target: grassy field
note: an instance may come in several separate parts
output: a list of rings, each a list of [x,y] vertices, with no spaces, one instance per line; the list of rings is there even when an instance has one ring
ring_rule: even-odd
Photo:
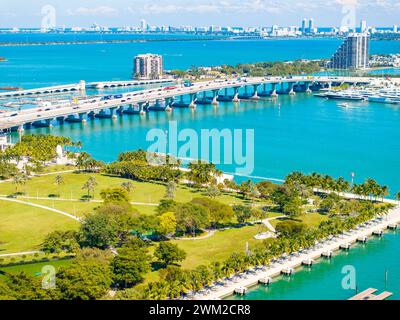
[[[1,208],[0,213],[0,253],[2,254],[15,252],[37,250],[43,241],[45,236],[50,232],[57,230],[64,230],[77,229],[79,224],[78,222],[59,214],[49,211],[25,205],[4,201],[0,201]]]
[[[28,264],[24,264],[12,266],[4,267],[0,267],[0,271],[10,273],[24,272],[28,274],[35,275],[40,275],[41,271],[44,266],[52,266],[57,269],[61,267],[70,265],[71,264],[71,260],[54,260],[56,261],[45,262],[41,262]],[[1,273],[0,276],[1,278]]]
[[[254,226],[249,226],[218,231],[211,237],[205,239],[195,240],[178,240],[174,241],[179,247],[187,252],[187,258],[182,262],[182,267],[187,268],[193,268],[201,264],[208,264],[213,261],[221,261],[227,258],[232,253],[236,251],[245,251],[246,247],[246,242],[248,242],[250,248],[261,241],[254,239],[254,236],[261,231],[266,231],[266,228],[261,225],[256,225]]]
[[[165,184],[138,182],[117,177],[112,177],[99,174],[77,173],[62,173],[64,181],[60,188],[60,198],[65,199],[80,199],[86,195],[87,191],[82,188],[83,184],[92,176],[95,177],[98,184],[95,190],[94,199],[99,200],[101,190],[111,187],[118,187],[124,182],[130,181],[135,188],[131,191],[131,201],[143,203],[158,203],[164,197],[166,190]],[[33,197],[53,197],[59,193],[58,187],[54,182],[55,175],[45,175],[47,176],[35,177],[27,181],[25,185],[19,187],[17,192],[23,192],[26,196]],[[203,195],[199,191],[183,186],[179,186],[176,193],[176,201],[181,202],[185,202],[190,201],[194,198]],[[231,204],[237,204],[245,202],[240,197],[228,194],[223,194],[215,199],[221,202]],[[0,183],[0,195],[10,195],[16,193],[16,186],[11,182]]]
[[[329,219],[328,215],[321,214],[317,212],[312,212],[304,214],[297,219],[300,222],[302,222],[311,227],[317,227],[320,223]],[[269,222],[275,227],[277,223],[284,220],[280,219],[276,219],[278,220],[273,220]]]

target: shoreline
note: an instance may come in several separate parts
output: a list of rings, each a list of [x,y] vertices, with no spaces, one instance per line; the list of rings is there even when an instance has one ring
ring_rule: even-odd
[[[180,38],[158,39],[125,39],[103,40],[93,40],[71,41],[48,41],[50,42],[42,41],[20,42],[0,42],[0,47],[12,47],[35,46],[58,45],[77,45],[100,44],[136,43],[159,42],[168,42],[191,41],[208,41],[227,40],[231,39],[228,37],[214,38],[210,37],[206,38],[194,38]]]
[[[240,288],[246,288],[246,290],[259,284],[261,279],[272,278],[281,275],[284,269],[295,269],[302,266],[304,260],[316,260],[322,258],[324,253],[341,250],[341,246],[350,245],[359,241],[358,239],[365,237],[369,238],[374,235],[374,232],[387,230],[390,225],[400,223],[400,205],[389,211],[386,218],[378,218],[373,219],[354,230],[350,230],[329,240],[325,240],[317,245],[312,248],[314,249],[305,250],[293,259],[293,256],[283,263],[276,262],[271,264],[268,269],[259,270],[250,275],[248,274],[238,281],[222,287],[214,292],[209,292],[205,294],[198,295],[192,300],[219,300],[235,294],[235,289]]]

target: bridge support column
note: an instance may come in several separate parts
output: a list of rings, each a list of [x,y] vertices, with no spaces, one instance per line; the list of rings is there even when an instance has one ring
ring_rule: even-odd
[[[294,90],[294,84],[295,83],[291,82],[289,84],[289,95],[294,95],[296,94]]]
[[[234,93],[233,100],[231,101],[236,102],[240,102],[240,100],[238,96],[239,96],[239,87],[235,87],[234,89]]]
[[[174,101],[174,97],[170,97],[172,98],[166,98],[165,101],[165,107],[166,105],[165,110],[166,112],[170,112],[172,111],[172,107],[171,106],[173,105]]]
[[[144,115],[146,114],[146,110],[145,112],[144,107],[145,103],[144,102],[140,102],[138,103],[139,107],[139,113],[140,115]]]
[[[118,107],[116,111],[118,114],[122,115],[124,111],[124,105],[123,107],[122,105]]]
[[[212,91],[213,95],[213,99],[211,103],[213,105],[217,105],[219,104],[218,100],[219,90],[214,90]]]
[[[279,83],[272,83],[272,86],[271,97],[278,97],[277,91],[276,88],[278,84]]]
[[[54,125],[51,124],[51,121],[54,119],[49,119],[45,120],[45,125],[50,128]]]
[[[116,119],[118,117],[116,113],[117,107],[114,107],[110,108],[110,115],[112,119]]]
[[[56,120],[61,124],[63,124],[65,120],[65,119],[62,115],[61,117],[57,117]]]
[[[312,90],[310,88],[312,84],[311,82],[306,82],[306,92],[307,94],[311,94],[312,92]]]
[[[87,114],[88,113],[79,113],[79,119],[82,123],[86,123],[87,121],[85,117]]]
[[[259,85],[254,85],[253,88],[254,88],[254,92],[252,97],[250,98],[256,100],[257,100],[259,99],[258,92]]]
[[[197,107],[196,106],[197,94],[191,94],[190,97],[190,101],[191,101],[189,105],[189,107],[193,109]]]

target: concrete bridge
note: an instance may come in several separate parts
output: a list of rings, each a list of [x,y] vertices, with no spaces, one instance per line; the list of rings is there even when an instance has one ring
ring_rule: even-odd
[[[221,101],[229,101],[238,102],[242,99],[248,99],[257,100],[264,96],[276,97],[280,94],[296,94],[296,85],[301,87],[305,92],[311,92],[312,85],[316,84],[327,87],[344,83],[355,84],[367,84],[375,80],[370,78],[350,77],[307,77],[276,77],[216,80],[205,82],[200,82],[188,87],[183,86],[165,87],[139,91],[133,91],[122,94],[97,97],[89,97],[78,102],[44,108],[34,108],[13,112],[5,112],[0,115],[0,131],[18,130],[23,132],[24,128],[37,127],[46,127],[51,126],[53,121],[64,122],[84,122],[91,118],[115,118],[123,114],[144,114],[150,110],[161,110],[170,111],[175,107],[188,107],[193,108],[201,104],[217,104]],[[186,96],[189,100],[185,101]]]
[[[0,93],[0,98],[9,98],[26,96],[47,94],[64,93],[78,91],[84,91],[86,87],[86,85],[85,81],[81,80],[79,83],[75,84],[70,84],[55,86],[38,88],[36,89],[30,89],[17,91],[3,92]]]
[[[174,80],[172,79],[156,79],[154,80],[139,80],[119,81],[115,81],[95,82],[91,82],[87,84],[86,88],[101,89],[123,87],[138,86],[143,85],[160,84],[164,84],[174,82]]]

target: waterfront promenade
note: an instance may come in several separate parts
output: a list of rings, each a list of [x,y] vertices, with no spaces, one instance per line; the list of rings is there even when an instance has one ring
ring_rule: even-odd
[[[167,111],[169,107],[176,106],[196,107],[196,104],[217,104],[221,101],[229,101],[238,102],[242,99],[249,99],[258,100],[260,95],[277,97],[278,87],[288,86],[285,92],[289,94],[294,94],[294,84],[304,83],[307,92],[311,92],[310,87],[314,82],[330,87],[333,83],[368,84],[377,80],[363,77],[335,77],[321,76],[317,77],[299,76],[297,77],[268,77],[240,78],[200,82],[189,86],[162,87],[157,89],[127,92],[119,95],[111,95],[85,99],[56,106],[32,108],[15,112],[5,112],[0,115],[0,131],[15,129],[23,130],[25,126],[51,126],[51,121],[56,120],[60,121],[71,120],[85,122],[88,115],[103,118],[116,118],[118,113],[134,113],[145,114],[153,105],[160,109],[160,101],[165,102],[163,109]],[[189,96],[189,103],[183,103],[183,96]],[[244,88],[245,94],[239,95],[239,88]],[[207,92],[211,92],[212,96],[210,99],[206,96]],[[228,95],[228,89],[233,90],[233,95]],[[225,90],[224,94],[220,94],[220,90]],[[272,87],[267,91],[267,85]],[[175,98],[181,99],[175,102]],[[259,92],[261,86],[263,91]]]
[[[363,241],[377,232],[382,231],[393,225],[397,224],[400,220],[400,206],[390,210],[386,217],[377,218],[363,224],[356,229],[345,232],[341,235],[320,242],[313,247],[295,254],[290,255],[284,262],[277,262],[273,263],[267,268],[255,270],[254,272],[242,274],[240,278],[236,278],[236,282],[225,282],[225,286],[218,286],[214,291],[210,290],[203,294],[196,295],[194,299],[199,300],[217,300],[234,294],[236,288],[247,289],[260,283],[260,280],[272,278],[281,274],[285,271],[291,270],[302,265],[304,261],[310,262],[334,251],[340,250],[341,248],[348,247],[352,244],[358,241]]]

